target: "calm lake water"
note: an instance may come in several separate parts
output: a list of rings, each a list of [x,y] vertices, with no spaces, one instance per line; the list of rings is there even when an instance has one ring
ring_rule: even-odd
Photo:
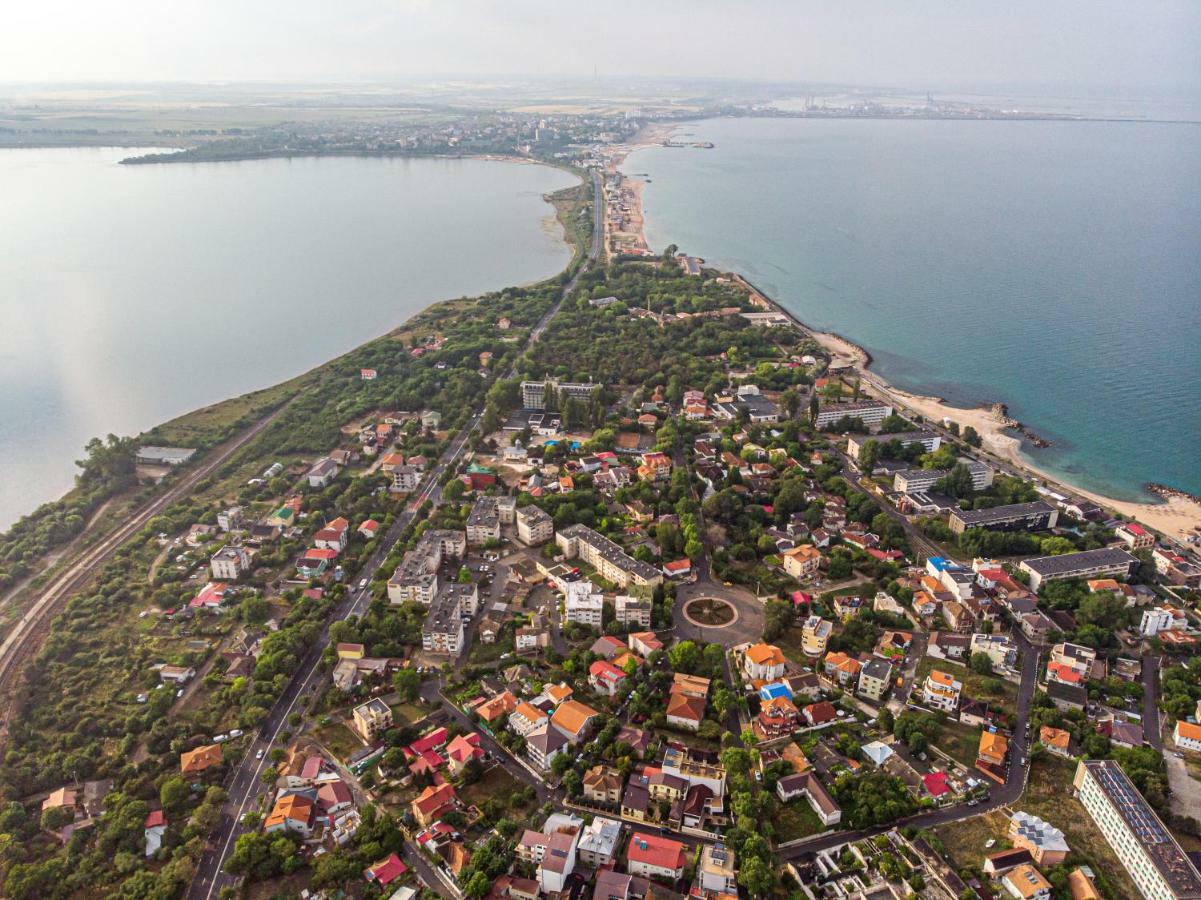
[[[717,265],[739,270],[807,323],[841,333],[871,350],[880,373],[904,389],[943,396],[961,405],[1004,400],[1015,416],[1055,443],[1051,449],[1032,452],[1032,459],[1075,483],[1124,499],[1141,497],[1144,482],[1158,481],[1201,494],[1201,126],[1110,123],[758,120],[710,120],[684,129],[683,139],[714,141],[715,150],[650,148],[632,155],[625,170],[652,178],[645,192],[649,241],[656,250],[672,243]]]
[[[479,293],[549,277],[565,267],[571,254],[542,194],[575,184],[573,177],[554,168],[477,160],[330,158],[120,167],[116,161],[137,151],[121,149],[0,150],[0,474],[0,528],[70,488],[84,442],[96,434],[132,434],[191,409],[289,378],[390,329],[435,300]]]

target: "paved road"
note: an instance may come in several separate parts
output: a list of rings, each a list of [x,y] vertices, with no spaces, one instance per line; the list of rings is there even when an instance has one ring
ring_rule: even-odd
[[[873,484],[868,484],[842,450],[838,450],[844,461],[842,476],[856,487],[879,501],[881,510],[900,525],[904,532],[908,543],[913,553],[920,557],[929,558],[933,556],[944,556],[943,552],[889,502],[879,495],[878,488]],[[919,558],[918,563],[923,561]]]
[[[1142,682],[1144,690],[1143,709],[1143,726],[1144,736],[1153,749],[1161,753],[1163,752],[1160,712],[1158,704],[1159,700],[1159,674],[1163,657],[1147,654],[1142,661]]]
[[[245,831],[240,820],[253,807],[260,793],[273,790],[260,784],[260,775],[270,764],[268,753],[277,743],[291,713],[303,710],[326,676],[319,668],[322,652],[329,641],[328,623],[309,652],[300,662],[293,677],[230,776],[228,789],[229,797],[217,827],[211,836],[187,895],[190,900],[207,900],[219,894],[223,887],[236,885],[238,879],[225,873],[223,869],[239,835]],[[399,515],[383,541],[361,570],[362,574],[377,572],[403,531],[414,519],[420,506],[427,500],[438,506],[442,500],[441,476],[459,462],[483,414],[482,408],[473,415],[425,478],[424,486]],[[600,226],[604,220],[600,177],[592,172],[595,231],[587,261],[566,284],[560,298],[532,330],[527,347],[538,339],[578,281],[579,275],[598,258],[601,246]],[[363,614],[373,598],[369,589],[349,591],[334,612],[331,621]],[[505,377],[513,377],[512,367]],[[265,427],[266,420],[255,428]],[[437,888],[439,881],[430,883]]]
[[[1010,740],[1010,766],[1005,784],[992,789],[988,800],[973,807],[962,804],[919,814],[889,825],[854,831],[840,831],[806,841],[780,851],[779,858],[790,860],[888,831],[892,827],[911,825],[917,828],[926,829],[977,816],[1017,801],[1024,791],[1029,771],[1028,757],[1029,741],[1027,730],[1032,700],[1036,687],[1039,657],[1039,649],[1029,644],[1018,631],[1013,634],[1024,654],[1018,697],[1018,712],[1015,730]]]

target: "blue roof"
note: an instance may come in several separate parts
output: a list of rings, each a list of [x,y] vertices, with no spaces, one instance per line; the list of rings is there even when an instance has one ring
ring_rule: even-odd
[[[765,701],[781,697],[786,697],[791,699],[793,695],[789,687],[785,684],[780,682],[764,685],[759,692],[760,698]]]
[[[932,566],[939,571],[943,571],[951,565],[949,561],[941,557],[931,557],[927,559],[928,564]]]

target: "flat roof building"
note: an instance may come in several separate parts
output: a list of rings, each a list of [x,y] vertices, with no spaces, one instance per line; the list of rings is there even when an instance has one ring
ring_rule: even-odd
[[[1115,760],[1082,760],[1078,765],[1074,781],[1078,797],[1144,897],[1154,900],[1198,900],[1201,896],[1201,874]]]
[[[1030,589],[1036,593],[1045,581],[1106,575],[1121,575],[1127,578],[1137,570],[1139,563],[1138,559],[1126,551],[1114,548],[1098,549],[1060,555],[1034,558],[1022,561],[1019,568],[1030,575]]]
[[[845,417],[849,417],[857,419],[867,426],[879,425],[894,411],[890,405],[878,401],[868,400],[848,403],[840,403],[820,406],[814,421],[815,426],[820,429],[831,425]]]
[[[587,526],[575,524],[558,531],[556,542],[567,558],[578,557],[596,569],[603,578],[624,588],[631,584],[654,587],[663,581],[663,574],[654,566],[633,558],[615,543]]]
[[[975,510],[952,510],[947,521],[951,531],[956,534],[961,534],[969,528],[980,528],[993,531],[1013,531],[1017,530],[1038,531],[1053,528],[1057,522],[1059,510],[1042,500],[1033,502],[1007,505]]]

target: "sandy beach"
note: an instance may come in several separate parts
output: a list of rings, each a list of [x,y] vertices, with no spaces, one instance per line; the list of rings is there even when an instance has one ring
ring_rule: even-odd
[[[1177,496],[1158,502],[1139,502],[1119,500],[1070,484],[1042,469],[1022,450],[1022,441],[1013,431],[1013,422],[1002,415],[998,409],[989,407],[967,408],[953,406],[940,398],[912,394],[898,389],[870,369],[872,358],[863,348],[840,335],[811,328],[736,273],[735,279],[773,308],[786,315],[830,353],[833,363],[853,367],[861,373],[865,391],[891,403],[896,408],[938,423],[949,420],[957,423],[961,429],[970,426],[981,436],[985,452],[1004,465],[1033,477],[1053,491],[1087,499],[1126,518],[1132,518],[1172,539],[1182,541],[1201,532],[1201,503],[1187,497]],[[610,168],[616,172],[633,150],[663,142],[679,126],[657,125],[644,128],[628,143],[617,148],[610,160]],[[642,203],[643,180],[624,175],[625,183],[632,188],[629,232],[636,228],[643,246],[645,220]]]

